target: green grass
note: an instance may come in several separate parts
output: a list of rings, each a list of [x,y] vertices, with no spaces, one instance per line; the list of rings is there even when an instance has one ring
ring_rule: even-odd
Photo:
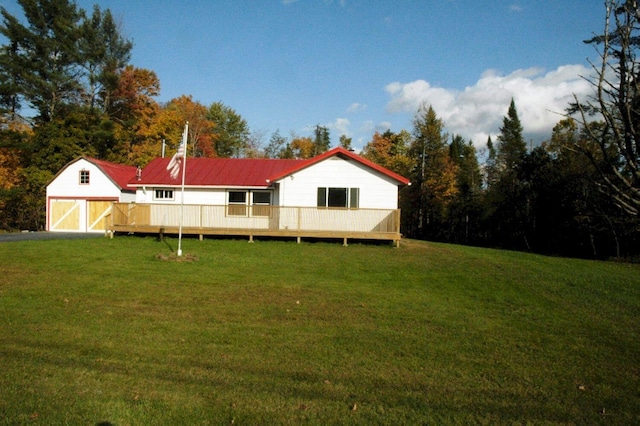
[[[404,240],[402,247],[273,241],[183,240],[184,252],[200,256],[196,262],[160,261],[155,255],[170,252],[166,244],[150,238],[122,237],[110,239],[0,243],[0,423],[9,424],[232,424],[627,424],[640,423],[640,265],[542,257],[519,253]]]

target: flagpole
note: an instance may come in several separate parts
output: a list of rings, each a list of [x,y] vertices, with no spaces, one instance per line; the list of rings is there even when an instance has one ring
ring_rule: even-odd
[[[184,202],[184,193],[186,170],[186,163],[188,148],[187,150],[188,130],[188,120],[185,125],[183,136],[183,141],[184,153],[182,160],[182,172],[181,195],[181,202],[179,224],[179,237],[177,255],[178,257],[182,256],[182,250],[181,246],[182,236],[183,218]]]

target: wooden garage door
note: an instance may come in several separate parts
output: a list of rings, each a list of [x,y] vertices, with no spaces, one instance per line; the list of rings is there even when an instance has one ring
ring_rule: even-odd
[[[106,231],[105,221],[105,217],[111,212],[112,201],[88,201],[88,227],[87,231]]]
[[[51,200],[50,226],[49,227],[50,231],[80,231],[80,206],[81,200]]]

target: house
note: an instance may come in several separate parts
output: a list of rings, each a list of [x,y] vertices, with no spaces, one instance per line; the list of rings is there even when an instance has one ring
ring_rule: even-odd
[[[177,233],[181,224],[186,234],[207,235],[220,235],[279,236],[328,238],[358,238],[400,240],[400,213],[398,209],[398,189],[410,183],[407,179],[354,153],[339,147],[308,160],[209,158],[187,158],[185,179],[183,192],[181,175],[172,180],[167,168],[170,158],[158,158],[149,163],[138,176],[129,182],[129,187],[135,188],[135,204],[115,203],[109,231],[118,232],[156,232]]]
[[[47,186],[46,191],[46,230],[54,232],[106,232],[106,218],[111,212],[113,202],[135,202],[135,189],[127,186],[128,182],[136,177],[137,167],[122,165],[87,157],[80,157],[67,164],[58,172]]]

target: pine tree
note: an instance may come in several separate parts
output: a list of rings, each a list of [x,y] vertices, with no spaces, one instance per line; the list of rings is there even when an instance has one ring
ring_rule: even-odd
[[[331,143],[329,133],[329,128],[318,125],[314,129],[313,152],[313,156],[316,156],[325,152],[330,149]]]
[[[11,54],[11,61],[0,60],[3,67],[3,72],[19,85],[17,92],[27,105],[38,112],[37,122],[46,123],[65,112],[64,106],[77,104],[81,97],[82,91],[80,65],[82,60],[76,47],[81,36],[80,25],[82,14],[75,4],[66,0],[19,0],[28,26],[22,25],[17,18],[9,14],[4,8],[0,9],[4,22],[0,29],[0,33],[8,39],[10,50],[3,50],[2,55]]]
[[[525,142],[523,136],[523,129],[517,111],[514,100],[512,99],[508,110],[508,114],[503,119],[503,123],[498,137],[497,158],[498,168],[502,170],[512,170],[522,161],[527,151]]]

